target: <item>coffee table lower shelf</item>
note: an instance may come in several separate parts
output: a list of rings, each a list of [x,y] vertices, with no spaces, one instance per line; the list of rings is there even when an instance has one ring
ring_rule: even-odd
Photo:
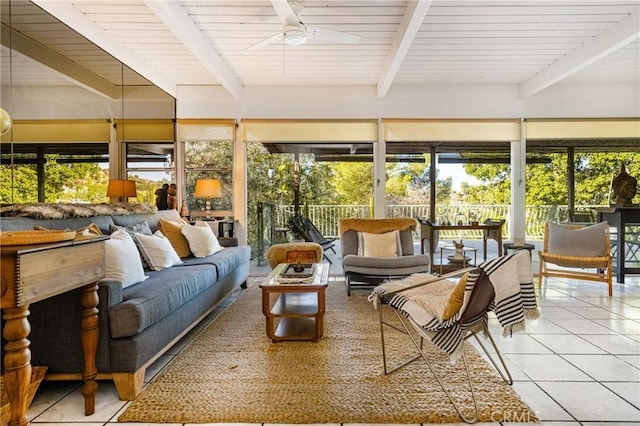
[[[273,341],[296,340],[318,340],[321,336],[316,336],[316,318],[280,318],[272,337],[270,336]]]
[[[263,290],[263,312],[266,317],[267,334],[274,342],[286,340],[317,340],[322,337],[323,331],[324,300],[324,288],[320,287],[308,292],[292,291],[284,292]],[[273,295],[277,298],[271,307]]]

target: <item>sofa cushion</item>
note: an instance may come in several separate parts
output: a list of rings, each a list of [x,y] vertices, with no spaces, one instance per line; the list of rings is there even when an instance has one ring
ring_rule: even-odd
[[[190,251],[192,252],[195,257],[205,257],[216,253],[222,250],[217,238],[214,234],[209,225],[203,222],[196,222],[196,225],[185,224],[181,229],[181,232],[185,237],[188,242]]]
[[[119,338],[133,336],[139,333],[176,310],[211,286],[217,281],[216,269],[206,265],[178,266],[158,271],[148,271],[149,279],[144,282],[134,285],[123,290],[123,302],[109,309],[109,324],[112,338]]]
[[[176,221],[180,219],[180,214],[174,209],[169,210],[160,210],[152,214],[141,214],[123,215],[113,216],[113,222],[117,225],[122,226],[126,226],[145,221],[153,233],[158,229],[158,223],[160,219],[163,219],[172,221]]]
[[[135,233],[134,238],[139,251],[149,268],[153,270],[160,270],[177,265],[182,263],[178,255],[169,241],[160,231],[156,231],[153,235],[146,235]]]
[[[146,279],[141,260],[136,246],[130,235],[125,230],[117,230],[111,235],[110,239],[105,241],[105,280],[112,280],[119,281],[123,287],[127,287],[142,281]]]
[[[182,234],[181,230],[184,225],[189,223],[187,220],[181,219],[177,221],[172,221],[161,219],[158,223],[158,228],[165,236],[169,240],[179,257],[183,258],[192,254],[186,237]]]
[[[194,265],[215,265],[218,277],[221,279],[225,277],[242,265],[247,263],[250,261],[251,251],[249,246],[238,246],[234,247],[228,247],[212,255],[201,258],[192,258],[183,259],[185,266]]]

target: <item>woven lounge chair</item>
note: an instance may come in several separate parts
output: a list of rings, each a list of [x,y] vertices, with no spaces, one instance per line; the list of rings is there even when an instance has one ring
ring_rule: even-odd
[[[538,252],[540,261],[538,279],[538,287],[542,287],[543,277],[558,277],[603,282],[608,284],[608,295],[612,297],[612,258],[610,250],[610,241],[609,226],[605,221],[597,224],[588,226],[576,225],[565,225],[550,223],[545,224],[545,232],[543,250]]]

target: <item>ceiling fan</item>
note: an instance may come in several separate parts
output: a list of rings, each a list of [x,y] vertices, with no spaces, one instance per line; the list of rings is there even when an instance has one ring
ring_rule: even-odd
[[[285,44],[292,46],[296,46],[304,44],[308,40],[314,40],[345,44],[357,44],[361,36],[317,27],[306,26],[301,20],[301,16],[304,6],[303,1],[299,0],[271,0],[272,5],[281,21],[283,26],[282,32],[273,35],[247,48],[247,50],[255,50],[271,44],[281,43],[283,40]]]

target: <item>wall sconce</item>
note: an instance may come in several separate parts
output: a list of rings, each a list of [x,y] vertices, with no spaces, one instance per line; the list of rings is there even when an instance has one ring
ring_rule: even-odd
[[[211,220],[211,198],[221,198],[222,195],[221,190],[221,185],[219,179],[199,179],[196,181],[194,195],[197,198],[206,198],[206,218]]]
[[[136,185],[135,181],[131,180],[126,180],[110,179],[108,183],[107,192],[107,197],[112,198],[117,197],[120,202],[124,201],[128,201],[128,197],[137,197]]]

